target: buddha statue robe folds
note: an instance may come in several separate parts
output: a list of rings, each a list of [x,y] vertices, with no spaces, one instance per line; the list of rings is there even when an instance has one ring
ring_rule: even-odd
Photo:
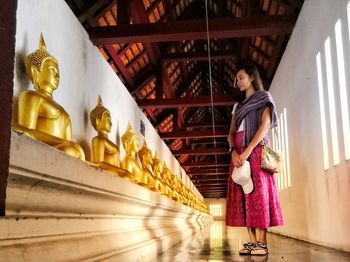
[[[71,123],[69,116],[61,106],[53,100],[53,91],[57,89],[59,82],[59,69],[57,60],[46,51],[46,47],[42,34],[40,37],[39,49],[29,55],[25,59],[25,67],[26,73],[33,84],[35,91],[30,90],[24,91],[20,94],[18,104],[18,118],[17,123],[12,123],[12,129],[16,131],[46,143],[73,156],[85,161],[85,155],[83,150],[78,144],[71,141],[72,136]]]
[[[112,123],[110,113],[108,109],[103,106],[101,97],[99,95],[97,106],[91,111],[90,116],[90,120],[93,127],[97,132],[99,134],[92,139],[93,161],[92,166],[100,168],[106,171],[119,176],[129,181],[134,182],[132,174],[126,170],[120,168],[119,152],[119,147],[108,139],[108,135],[111,131]]]

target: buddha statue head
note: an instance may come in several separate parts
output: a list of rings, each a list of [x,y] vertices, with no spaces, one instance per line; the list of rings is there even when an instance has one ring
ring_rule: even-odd
[[[147,146],[146,141],[144,141],[142,148],[138,151],[138,155],[140,160],[141,160],[142,166],[145,167],[148,165],[152,165],[153,161],[152,157],[152,153],[150,149]]]
[[[90,119],[91,123],[96,131],[97,131],[99,135],[107,136],[108,134],[111,130],[112,124],[109,110],[103,106],[101,97],[99,96],[98,98],[97,105],[90,113]]]
[[[47,95],[52,96],[52,91],[57,89],[59,82],[59,78],[58,61],[52,55],[47,52],[46,47],[43,37],[41,33],[39,44],[39,49],[29,55],[25,59],[25,70],[27,75],[32,82],[36,91]]]
[[[122,135],[121,139],[122,143],[127,155],[130,154],[136,153],[138,150],[138,141],[137,136],[132,129],[130,122],[129,121],[128,126],[126,132]]]

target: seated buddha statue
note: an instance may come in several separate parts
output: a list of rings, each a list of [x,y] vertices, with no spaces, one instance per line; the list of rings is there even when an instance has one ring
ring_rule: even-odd
[[[146,141],[144,141],[142,148],[138,151],[138,155],[141,162],[142,166],[140,177],[140,179],[142,182],[143,186],[153,191],[157,191],[156,184],[156,179],[152,170],[153,159],[151,150],[147,147]]]
[[[157,153],[155,153],[155,155],[153,159],[153,172],[156,179],[156,189],[160,194],[165,195],[164,184],[165,184],[163,179],[162,176],[163,168],[163,164],[161,160],[159,158]]]
[[[72,136],[71,123],[69,116],[63,108],[58,103],[53,100],[53,91],[57,89],[59,82],[59,70],[57,60],[47,52],[45,43],[42,35],[40,35],[39,49],[34,52],[25,58],[25,70],[27,75],[33,84],[35,90],[30,90],[24,91],[20,94],[18,104],[18,118],[17,123],[12,123],[12,129],[19,132],[50,145],[71,155],[85,161],[85,155],[83,150],[78,144],[71,141]]]
[[[144,183],[141,179],[141,169],[137,160],[138,144],[138,140],[136,135],[132,129],[131,125],[129,122],[126,132],[122,135],[121,139],[123,147],[125,151],[125,155],[121,163],[121,168],[126,170],[130,172],[133,176],[135,182],[142,185]]]
[[[194,206],[194,195],[192,191],[189,191],[188,198],[188,206],[193,208]]]
[[[164,187],[165,195],[166,195],[170,198],[172,198],[173,194],[172,189],[172,180],[171,178],[172,174],[170,170],[166,165],[164,162],[163,167],[162,177],[164,182]]]
[[[112,125],[110,113],[108,109],[103,106],[101,96],[98,97],[97,105],[90,113],[90,120],[92,125],[98,134],[92,139],[93,161],[92,166],[97,167],[119,176],[129,181],[133,182],[133,178],[132,174],[127,171],[120,168],[119,152],[119,147],[108,139],[108,134],[110,133]]]
[[[179,181],[178,192],[180,197],[179,202],[182,202],[180,203],[185,204],[186,200],[185,193],[185,186],[182,180],[180,178]]]
[[[171,181],[172,195],[172,199],[178,202],[179,202],[180,198],[179,191],[178,192],[179,188],[179,181],[178,177],[174,174],[171,174]]]
[[[188,189],[183,183],[182,190],[182,198],[183,196],[182,200],[183,198],[182,202],[184,205],[188,205]]]

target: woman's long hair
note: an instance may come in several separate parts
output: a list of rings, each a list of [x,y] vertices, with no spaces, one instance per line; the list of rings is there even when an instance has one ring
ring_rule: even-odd
[[[239,67],[238,68],[236,72],[237,74],[239,70],[244,70],[246,74],[248,74],[253,79],[252,83],[255,91],[264,90],[263,86],[258,70],[256,66],[254,65],[253,65],[246,64]],[[237,89],[235,89],[239,91],[237,93],[238,101],[241,103],[245,98],[245,92],[242,92]]]

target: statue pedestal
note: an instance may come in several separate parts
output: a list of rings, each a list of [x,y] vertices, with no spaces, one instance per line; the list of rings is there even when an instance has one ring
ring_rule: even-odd
[[[213,218],[209,215],[190,208],[121,178],[92,168],[87,164],[43,143],[22,135],[12,132],[11,137],[10,166],[8,181],[6,204],[6,216],[0,219],[0,257],[6,258],[6,261],[84,261],[95,260],[132,261],[148,261],[178,242],[203,229]]]

